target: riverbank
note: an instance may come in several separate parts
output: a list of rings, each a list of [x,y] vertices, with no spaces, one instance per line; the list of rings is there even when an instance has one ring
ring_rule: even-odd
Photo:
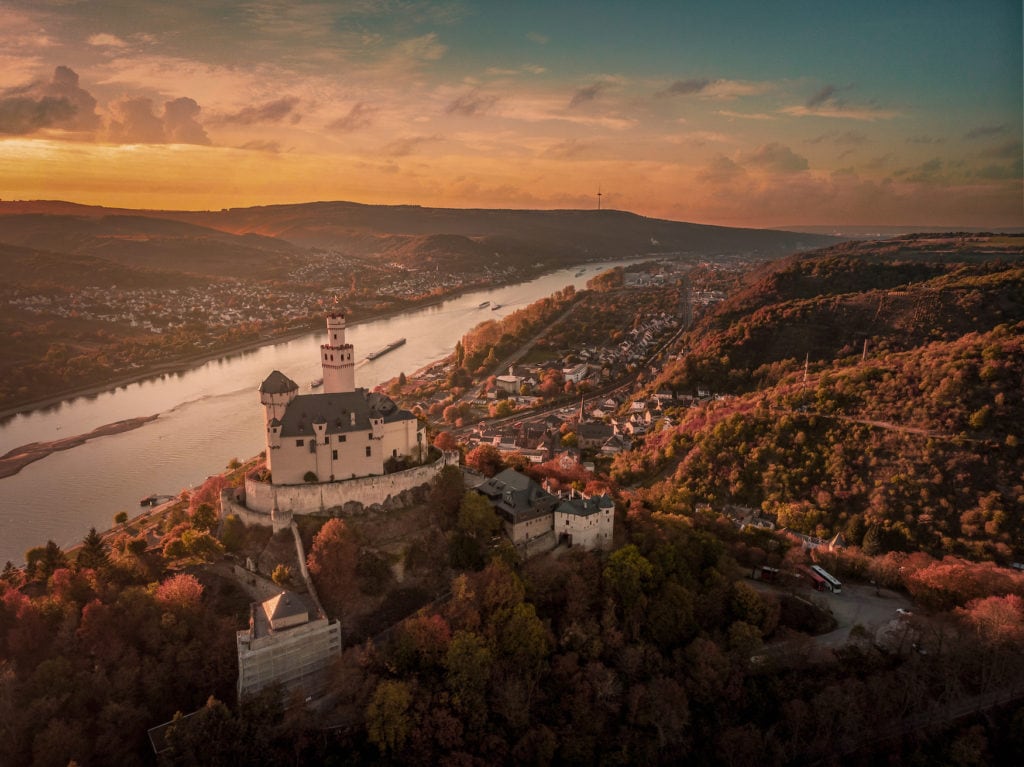
[[[56,406],[65,401],[102,394],[126,386],[170,374],[183,373],[222,358],[235,356],[273,344],[285,343],[323,330],[323,318],[318,318],[307,325],[243,342],[224,346],[179,358],[142,367],[129,375],[122,376],[108,382],[67,390],[42,398],[0,409],[0,422],[18,415]],[[407,312],[434,306],[468,293],[480,290],[495,289],[535,278],[549,272],[542,271],[538,274],[530,273],[503,280],[490,285],[472,285],[439,295],[408,303],[384,311],[368,312],[359,316],[350,323],[349,328],[370,322],[395,317]]]
[[[78,447],[91,439],[126,432],[140,427],[156,419],[158,415],[126,419],[98,427],[87,433],[42,443],[30,443],[13,449],[0,458],[0,479],[15,475],[23,468],[56,452]]]

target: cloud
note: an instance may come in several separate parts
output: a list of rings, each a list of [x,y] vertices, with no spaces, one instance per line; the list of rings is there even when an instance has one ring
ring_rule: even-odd
[[[836,86],[828,84],[824,86],[807,100],[805,106],[809,108],[814,108],[822,105],[831,100],[837,92]]]
[[[480,93],[476,88],[460,96],[448,104],[444,109],[445,113],[463,116],[469,116],[482,115],[496,103],[497,97]]]
[[[114,35],[106,33],[93,34],[87,39],[87,43],[92,46],[99,47],[126,48],[130,45],[127,42]]]
[[[928,144],[939,144],[944,143],[943,139],[925,135],[918,135],[914,136],[911,136],[906,139],[906,143],[927,145]]]
[[[243,108],[237,112],[224,116],[221,121],[227,123],[246,125],[257,123],[278,122],[292,114],[292,122],[296,122],[300,116],[292,112],[299,102],[299,98],[292,96],[287,96],[282,98],[262,104]]]
[[[99,126],[99,118],[95,111],[97,101],[90,93],[79,86],[79,75],[66,66],[57,66],[50,81],[46,83],[39,82],[9,90],[0,95],[0,134],[27,135],[45,129],[54,128],[75,131],[89,131]]]
[[[808,98],[804,104],[785,107],[779,110],[781,113],[799,117],[808,116],[869,121],[892,118],[897,115],[896,111],[883,109],[870,102],[866,104],[852,104],[837,95],[842,91],[849,90],[852,86],[839,87],[831,84],[826,84]]]
[[[74,109],[67,100],[51,97],[43,97],[38,99],[22,96],[13,96],[0,99],[0,134],[21,135],[28,135],[41,129],[56,126],[73,118],[75,113]]]
[[[775,142],[759,146],[753,151],[741,157],[741,163],[745,165],[752,165],[776,173],[795,173],[808,170],[809,166],[808,161],[805,157],[796,154],[788,147]]]
[[[998,125],[984,125],[976,127],[964,134],[964,138],[968,140],[976,140],[989,138],[1001,135],[1008,131],[1008,126],[1003,123]]]
[[[434,135],[432,136],[414,136],[402,138],[389,143],[383,148],[382,153],[387,156],[392,157],[403,157],[413,154],[421,145],[442,140],[442,136]]]
[[[282,152],[282,147],[279,141],[270,141],[254,140],[242,144],[239,148],[246,150],[268,152],[276,154]]]
[[[930,183],[939,180],[943,164],[940,158],[933,158],[919,165],[900,169],[894,171],[893,176],[914,183]]]
[[[112,107],[113,116],[108,126],[108,133],[111,140],[122,143],[155,144],[173,143],[206,145],[211,143],[204,129],[197,119],[201,109],[193,99],[184,97],[165,102],[162,115],[156,114],[152,100],[145,97],[130,97],[114,103]]]
[[[600,93],[612,85],[607,81],[599,81],[577,90],[569,102],[569,108],[575,108],[581,105],[595,100]]]
[[[723,155],[719,155],[696,174],[699,181],[718,185],[729,183],[746,176],[746,171],[734,161]]]
[[[713,82],[709,79],[705,78],[693,78],[685,80],[677,80],[670,85],[660,94],[667,96],[674,96],[698,94],[705,90]]]
[[[527,39],[539,45],[545,45],[549,42],[550,38],[548,36],[535,32],[529,32],[525,35]]]
[[[588,144],[581,142],[574,138],[551,145],[543,152],[542,156],[548,158],[562,160],[573,159],[589,153],[592,147]]]
[[[729,110],[718,110],[716,113],[721,116],[729,118],[756,120],[774,120],[779,118],[775,115],[764,113],[742,113]]]
[[[815,107],[808,107],[804,105],[785,107],[779,110],[780,113],[798,117],[818,117],[838,119],[848,119],[864,121],[872,121],[896,117],[899,113],[893,110],[882,109],[869,105],[864,106],[847,104],[838,102],[828,102],[823,105]]]
[[[517,76],[521,74],[527,74],[538,75],[543,74],[547,71],[545,67],[532,64],[525,64],[517,68],[488,67],[484,73],[493,77],[508,77]]]
[[[378,111],[378,109],[364,102],[360,101],[353,105],[347,114],[335,120],[327,125],[327,129],[343,131],[352,131],[369,126],[373,121],[373,117]]]
[[[979,156],[984,158],[1011,159],[1018,157],[1022,154],[1022,141],[1014,139],[980,152]]]
[[[1024,160],[1020,157],[1014,162],[1009,164],[1001,165],[992,164],[984,167],[976,171],[975,175],[980,178],[991,180],[1021,179],[1024,174]]]
[[[434,32],[417,37],[402,41],[395,47],[394,51],[401,59],[417,61],[435,61],[441,59],[447,51],[447,47],[437,41],[437,36]]]
[[[827,140],[831,141],[837,145],[844,146],[859,146],[869,143],[870,141],[866,134],[860,131],[847,131],[843,133],[838,133],[833,131],[822,134],[804,141],[807,144],[819,144]]]
[[[655,96],[659,98],[685,96],[696,96],[709,99],[729,100],[744,96],[751,96],[765,93],[773,89],[775,85],[769,82],[757,82],[722,79],[698,78],[674,81],[666,88],[657,92]],[[746,115],[739,114],[734,116],[746,117]]]
[[[165,103],[163,121],[165,136],[168,143],[197,144],[210,144],[210,140],[204,129],[196,120],[201,110],[197,102],[190,98],[182,97]]]

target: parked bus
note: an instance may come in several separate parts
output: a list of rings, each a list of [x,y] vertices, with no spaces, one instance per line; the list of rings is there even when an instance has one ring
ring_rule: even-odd
[[[805,575],[809,578],[811,587],[818,591],[825,591],[828,587],[824,578],[814,570],[805,566],[801,566],[800,569],[803,575]]]
[[[819,575],[825,582],[826,588],[834,594],[838,594],[842,593],[842,583],[823,568],[817,565],[812,565],[811,569]]]

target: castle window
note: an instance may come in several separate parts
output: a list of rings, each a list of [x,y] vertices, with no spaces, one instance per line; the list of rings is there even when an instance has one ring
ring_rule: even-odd
[[[324,443],[325,445],[330,443],[330,437],[329,435],[324,437]]]
[[[368,439],[372,440],[373,438],[373,433],[371,432],[369,433],[368,434]]]
[[[337,461],[338,457],[338,452],[335,448],[335,450],[332,450],[332,459]]]
[[[343,434],[338,436],[338,441],[341,442],[346,442],[347,436]]]
[[[304,445],[304,440],[302,439],[297,439],[296,442],[296,446],[299,447],[303,447]]]
[[[371,457],[371,454],[372,450],[371,446],[367,446],[365,450],[366,452],[366,457]]]

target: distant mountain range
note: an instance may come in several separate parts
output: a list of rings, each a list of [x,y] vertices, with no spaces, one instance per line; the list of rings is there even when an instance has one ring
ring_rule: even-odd
[[[465,269],[486,260],[489,266],[539,264],[552,267],[634,255],[686,255],[694,257],[738,253],[770,258],[838,242],[838,238],[823,234],[722,227],[654,219],[622,211],[448,209],[324,202],[204,211],[157,211],[108,208],[57,201],[0,201],[0,243],[38,250],[94,257],[129,266],[219,276],[246,274],[253,277],[272,277],[308,249],[331,249],[351,256],[428,268]]]

